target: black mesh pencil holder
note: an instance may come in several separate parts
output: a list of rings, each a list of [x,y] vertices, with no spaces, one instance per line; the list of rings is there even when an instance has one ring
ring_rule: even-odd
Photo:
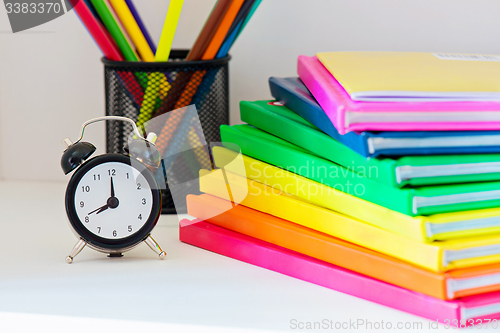
[[[230,56],[220,59],[200,61],[184,61],[189,50],[172,50],[170,62],[119,62],[103,58],[105,77],[106,115],[127,117],[134,120],[139,126],[153,117],[195,103],[206,143],[220,142],[220,125],[229,123],[229,76],[228,67]],[[109,121],[106,125],[106,137],[107,153],[121,153],[127,141],[132,130],[131,126],[123,122]],[[163,205],[162,214],[172,214],[176,212],[172,196],[166,183],[166,190],[162,190]],[[161,130],[176,131],[175,126]]]

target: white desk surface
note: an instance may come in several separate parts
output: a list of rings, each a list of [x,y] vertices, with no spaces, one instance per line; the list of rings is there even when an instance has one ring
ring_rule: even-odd
[[[152,235],[168,254],[163,262],[144,244],[128,252],[121,258],[110,258],[86,247],[75,259],[74,264],[66,264],[65,259],[78,239],[70,229],[64,210],[65,183],[6,181],[0,181],[0,332],[44,332],[50,327],[50,332],[116,331],[204,332],[275,331],[337,331],[329,327],[313,330],[300,329],[299,323],[331,321],[341,323],[368,321],[374,325],[383,321],[385,326],[390,322],[394,330],[398,322],[415,327],[404,331],[427,332],[451,331],[441,325],[436,329],[429,328],[430,321],[412,315],[228,258],[182,243],[178,239],[178,216],[162,216]],[[375,330],[360,325],[357,329],[339,329],[343,331],[370,332]]]

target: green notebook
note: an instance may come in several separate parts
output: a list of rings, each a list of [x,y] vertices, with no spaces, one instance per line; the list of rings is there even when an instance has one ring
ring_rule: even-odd
[[[295,173],[341,191],[368,201],[411,216],[424,215],[497,207],[500,205],[500,182],[488,182],[426,186],[411,188],[399,188],[381,183],[339,165],[323,158],[295,145],[248,125],[237,125],[233,126],[221,125],[221,135],[223,143],[228,149],[235,148],[232,144],[236,144],[244,154]]]
[[[305,149],[310,152],[341,165],[346,168],[363,176],[391,186],[400,187],[407,185],[419,186],[426,185],[446,184],[500,180],[500,154],[495,154],[412,156],[397,158],[365,158],[321,131],[316,127],[295,113],[284,106],[270,105],[271,101],[261,101],[251,102],[241,101],[240,106],[241,120],[260,129]]]

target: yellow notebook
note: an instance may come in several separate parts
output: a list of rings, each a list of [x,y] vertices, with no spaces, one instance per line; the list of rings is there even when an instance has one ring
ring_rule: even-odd
[[[465,100],[486,101],[500,101],[500,56],[494,55],[454,54],[410,52],[328,52],[315,55],[350,95],[353,100],[366,101],[439,101],[461,101]]]
[[[498,262],[500,258],[500,235],[488,236],[429,243],[422,243],[365,223],[344,215],[309,203],[260,183],[256,182],[226,171],[225,175],[220,171],[211,172],[207,170],[202,170],[200,180],[200,191],[228,200],[245,192],[246,196],[239,204],[252,208],[330,235],[393,257],[397,258],[436,272],[443,272],[458,268],[471,267]],[[224,183],[228,184],[232,192],[228,194],[227,188]]]
[[[307,202],[333,210],[390,231],[421,242],[430,242],[436,240],[444,240],[499,233],[500,227],[496,226],[500,217],[500,208],[478,210],[439,214],[428,216],[421,216],[411,217],[361,199],[282,169],[222,147],[215,147],[213,151],[216,165],[226,170],[270,186],[279,190],[295,196]],[[236,159],[239,163],[230,163]]]

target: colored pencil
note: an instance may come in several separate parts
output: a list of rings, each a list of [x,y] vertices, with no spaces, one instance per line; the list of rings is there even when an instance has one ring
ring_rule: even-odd
[[[137,11],[132,0],[87,0],[81,1],[82,5],[78,7],[78,0],[69,0],[76,9],[77,13],[107,59],[118,61],[168,61],[184,0],[171,0],[158,46],[156,47]],[[207,92],[196,92],[203,81],[204,91],[211,86],[211,82],[215,79],[215,75],[206,75],[208,71],[197,71],[193,73],[181,72],[171,86],[163,73],[151,73],[147,76],[143,73],[136,74],[140,85],[132,74],[119,76],[132,97],[134,103],[141,106],[137,125],[142,125],[150,119],[161,98],[165,97],[155,116],[169,111],[173,109],[189,105],[196,93],[197,101],[201,100]],[[185,60],[208,60],[226,56],[229,50],[262,0],[218,0],[191,49]],[[156,144],[161,148],[167,145],[170,136],[164,133],[175,130],[176,123],[165,124]],[[145,94],[140,86],[146,89]]]
[[[236,38],[239,30],[243,23],[243,21],[239,21],[234,30],[229,32],[228,35],[224,41],[215,58],[219,59],[225,57],[228,53]]]
[[[233,0],[230,6],[219,25],[215,34],[209,44],[202,57],[202,60],[209,60],[214,59],[222,43],[230,28],[232,23],[235,19],[240,9],[243,4],[244,0]]]
[[[245,0],[237,15],[231,25],[226,35],[220,48],[219,49],[215,58],[223,58],[222,54],[228,52],[233,40],[235,39],[238,31],[246,17],[250,11],[255,1],[256,0]]]
[[[80,19],[82,23],[87,29],[90,35],[91,35],[103,54],[107,59],[115,61],[123,61],[124,58],[119,49],[115,45],[107,32],[103,26],[95,18],[91,10],[85,1],[73,0],[69,0],[75,10],[77,15]]]
[[[169,6],[157,51],[153,60],[159,62],[163,61],[165,62],[169,60],[170,53],[173,40],[176,30],[181,12],[184,0],[171,0]],[[149,79],[145,94],[143,103],[140,110],[137,122],[137,127],[142,127],[151,117],[156,105],[156,100],[158,96],[162,81],[164,82],[165,78],[163,73],[155,72],[148,75]]]
[[[251,17],[262,0],[246,0],[230,28],[226,37],[215,58],[222,58],[226,56],[242,30]]]
[[[243,4],[244,0],[233,0],[230,5],[230,6],[219,25],[212,39],[202,57],[202,60],[209,60],[214,59],[222,43],[238,13]],[[182,107],[189,105],[201,82],[207,71],[199,71],[194,73],[180,97],[175,106],[176,109]]]
[[[219,0],[216,4],[200,33],[197,38],[194,44],[186,58],[186,60],[200,60],[202,57],[216,32],[218,27],[223,19],[226,13],[230,6],[232,0]]]
[[[254,4],[238,32],[238,33],[235,40],[238,38],[241,33],[245,28],[251,18],[262,1],[263,0],[256,0]]]
[[[154,61],[155,57],[150,47],[139,26],[135,20],[125,1],[126,0],[110,0],[112,6],[123,26],[126,31],[130,37],[133,43],[137,49],[142,60],[150,62]]]
[[[104,23],[107,29],[117,44],[119,48],[124,56],[125,60],[130,61],[138,61],[137,55],[135,53],[128,42],[113,16],[104,0],[91,0],[100,17]]]
[[[137,61],[141,61],[141,59],[136,50],[136,47],[126,30],[121,21],[118,17],[110,1],[111,0],[103,0],[103,1],[108,9],[109,12],[112,16],[114,21],[115,21],[121,32],[125,38],[128,44],[134,53],[137,59]]]
[[[105,28],[94,15],[85,1],[69,0],[75,10],[76,13],[98,46],[105,57],[110,60],[117,61],[121,61],[125,60],[120,51]],[[142,93],[142,89],[134,77],[131,73],[118,73],[120,81],[126,86],[125,90],[129,92],[134,103],[140,105],[141,105],[143,98]]]
[[[201,60],[201,59],[207,48],[217,31],[226,14],[231,6],[233,0],[219,0],[214,7],[202,30],[201,31],[186,58],[187,61],[196,60]],[[156,116],[173,110],[178,102],[181,95],[184,91],[193,73],[182,72],[176,80],[172,84],[172,89],[160,108],[155,115]]]
[[[157,51],[155,55],[155,61],[168,61],[169,59],[172,44],[175,34],[181,12],[184,0],[170,0],[168,11],[162,31]]]
[[[126,3],[135,20],[140,28],[142,32],[142,33],[147,41],[149,46],[153,53],[154,54],[155,54],[157,49],[155,44],[150,35],[137,10],[132,0],[125,0]]]
[[[125,0],[110,0],[112,6],[122,24],[138,51],[143,61],[151,62],[155,61],[155,56],[135,19],[128,6]],[[148,103],[141,105],[141,109],[138,116],[139,126],[142,126],[142,122],[151,117],[151,111],[145,109],[154,108],[156,104],[156,97],[153,97],[160,89],[161,93],[161,96],[165,96],[170,88],[170,85],[167,81],[166,77],[161,73],[152,73],[148,75],[148,86],[146,89],[145,99]],[[153,82],[159,79],[159,86],[157,82]],[[153,98],[152,102],[148,99]]]
[[[222,18],[218,17],[211,22],[214,26],[208,26],[208,20],[205,26],[213,35],[201,58],[203,60],[209,60],[215,57],[238,14],[245,0],[233,0],[225,4],[228,5]],[[193,97],[196,93],[205,76],[206,71],[197,71],[190,76],[189,81],[183,80],[188,84],[183,84],[175,85],[174,81],[172,90],[176,92],[168,95],[165,102],[159,112],[168,112],[171,108],[175,109],[189,105],[192,101]],[[169,123],[165,125],[158,137],[156,144],[160,150],[165,149],[169,142],[170,138],[169,132],[175,129],[176,124]],[[172,100],[176,101],[172,108]],[[215,7],[214,10],[211,16],[215,14]]]
[[[156,45],[148,31],[139,14],[132,0],[125,0],[126,3],[136,22],[140,29],[150,48],[154,55],[156,53],[157,49]],[[165,72],[166,77],[168,82],[163,82],[162,85],[165,84],[169,89],[170,87],[169,83],[171,80],[169,73]],[[162,95],[167,91],[161,87],[160,85],[160,90],[162,93],[161,97],[162,99],[166,96]]]
[[[187,61],[200,60],[207,47],[211,40],[230,5],[232,0],[219,0],[214,7],[202,30],[201,31],[186,58]],[[154,116],[157,116],[169,111],[173,110],[175,106],[191,77],[193,73],[185,72],[181,72],[172,84],[172,88],[160,107],[157,111]]]
[[[84,0],[87,6],[90,10],[95,18],[104,26],[104,24],[100,18],[99,15],[93,5],[91,1],[92,0]]]

